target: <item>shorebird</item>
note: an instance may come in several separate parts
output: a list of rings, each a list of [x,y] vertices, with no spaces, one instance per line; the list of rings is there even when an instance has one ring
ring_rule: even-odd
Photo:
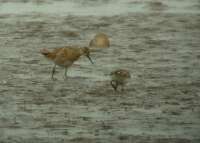
[[[89,47],[91,47],[104,48],[108,48],[110,45],[109,37],[105,34],[103,33],[98,33],[98,35],[97,33],[91,41],[90,40]]]
[[[54,79],[54,74],[56,70],[56,65],[60,66],[65,68],[65,72],[64,77],[67,78],[67,69],[76,61],[83,55],[85,55],[90,61],[93,65],[93,62],[91,58],[90,57],[90,51],[88,47],[84,47],[70,46],[64,46],[66,47],[56,48],[54,50],[50,51],[49,50],[45,48],[40,51],[42,55],[43,55],[49,60],[54,62],[54,65],[52,71],[51,78]]]
[[[117,90],[117,89],[120,85],[121,87],[121,91],[124,91],[124,87],[127,83],[127,82],[129,78],[130,80],[131,76],[128,70],[123,69],[119,69],[117,70],[116,70],[110,73],[111,78],[111,82],[110,83],[112,87],[113,87],[116,92]]]

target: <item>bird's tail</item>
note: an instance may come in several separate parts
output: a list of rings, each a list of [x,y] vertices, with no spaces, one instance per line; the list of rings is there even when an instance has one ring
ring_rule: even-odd
[[[56,54],[52,52],[45,48],[44,47],[41,51],[40,49],[40,53],[46,57],[46,58],[50,60],[54,60],[54,59],[56,55]]]
[[[48,49],[44,48],[40,50],[40,53],[45,56],[49,54],[50,52]]]

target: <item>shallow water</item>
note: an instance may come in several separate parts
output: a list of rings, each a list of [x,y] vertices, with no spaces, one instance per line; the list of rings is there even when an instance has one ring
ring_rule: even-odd
[[[199,143],[200,121],[200,88],[199,62],[200,56],[199,43],[200,32],[199,1],[195,0],[190,1],[166,0],[159,4],[152,0],[114,1],[110,0],[100,1],[37,1],[16,0],[12,2],[8,2],[1,0],[0,7],[0,94],[0,142],[7,142],[100,142],[104,143],[109,142],[172,142],[176,143],[193,142]],[[111,48],[96,52],[91,55],[95,64],[91,65],[87,58],[83,57],[70,68],[67,81],[63,79],[64,69],[58,68],[55,76],[57,80],[53,82],[50,78],[50,74],[53,64],[38,53],[44,47],[50,49],[67,45],[87,45],[94,35],[99,32],[104,32],[109,35],[111,42]],[[130,71],[132,77],[124,92],[114,92],[109,83],[109,73],[116,68],[125,68]],[[66,35],[65,33],[71,31],[76,32],[77,36]]]
[[[17,3],[9,2],[3,3],[1,4],[0,13],[3,14],[24,14],[31,13],[50,14],[54,14],[62,16],[67,15],[80,15],[84,16],[88,15],[103,16],[108,16],[124,14],[129,13],[151,13],[154,8],[160,10],[159,6],[164,11],[162,12],[171,13],[200,13],[199,9],[194,7],[199,5],[199,1],[198,0],[186,1],[187,0],[181,1],[176,1],[170,0],[162,2],[162,5],[154,6],[155,1],[144,0],[142,1],[135,0],[131,1],[120,1],[122,0],[113,1],[111,0],[103,3],[98,1],[86,1],[82,2],[78,1],[71,1],[67,0],[69,1],[61,1],[37,2],[27,2],[23,3],[19,2]],[[165,7],[166,9],[163,8]]]

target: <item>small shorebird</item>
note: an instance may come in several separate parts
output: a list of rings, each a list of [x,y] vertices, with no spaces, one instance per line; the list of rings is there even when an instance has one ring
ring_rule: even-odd
[[[105,34],[103,33],[98,33],[98,35],[97,33],[91,41],[90,40],[89,47],[102,48],[108,48],[110,45],[109,37]]]
[[[54,76],[53,78],[56,69],[56,65],[60,66],[65,68],[65,73],[64,75],[66,79],[67,77],[67,69],[76,61],[81,57],[79,56],[85,55],[90,61],[93,65],[93,62],[91,58],[90,57],[90,51],[88,47],[84,47],[70,46],[64,46],[66,47],[56,48],[54,50],[50,51],[47,49],[45,49],[45,48],[40,51],[46,58],[54,62],[54,66],[52,70],[51,78],[54,79]]]
[[[110,83],[112,87],[113,87],[116,92],[117,90],[117,89],[120,85],[121,87],[121,91],[125,90],[124,89],[124,87],[127,83],[128,79],[132,78],[131,77],[130,73],[128,73],[130,72],[124,69],[120,69],[113,71],[113,73],[112,71],[110,75],[111,77],[111,81]]]

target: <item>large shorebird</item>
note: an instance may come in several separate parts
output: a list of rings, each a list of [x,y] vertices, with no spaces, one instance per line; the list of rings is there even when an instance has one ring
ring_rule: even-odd
[[[65,68],[65,73],[64,75],[66,79],[67,77],[67,69],[76,61],[83,55],[85,55],[90,61],[93,65],[93,62],[91,58],[90,57],[90,51],[88,47],[84,47],[70,46],[64,46],[66,47],[56,48],[54,50],[50,51],[49,50],[45,48],[40,51],[46,58],[54,62],[54,65],[52,71],[51,78],[54,79],[54,74],[56,69],[56,65],[60,66]]]
[[[128,70],[123,69],[119,69],[117,70],[116,70],[112,72],[111,71],[110,77],[111,75],[111,81],[110,83],[112,87],[113,87],[116,92],[118,88],[120,85],[121,87],[121,91],[125,90],[124,89],[124,87],[127,83],[128,79],[132,78],[131,77],[131,76]]]

